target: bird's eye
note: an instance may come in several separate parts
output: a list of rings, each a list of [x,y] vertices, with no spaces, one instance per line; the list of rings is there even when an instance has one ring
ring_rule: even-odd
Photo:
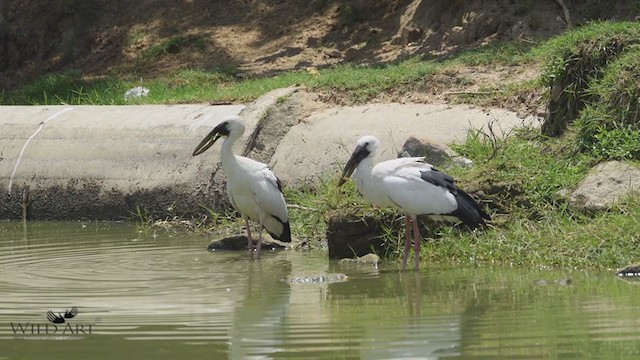
[[[369,144],[369,142],[365,142],[364,146],[365,145],[366,148]]]

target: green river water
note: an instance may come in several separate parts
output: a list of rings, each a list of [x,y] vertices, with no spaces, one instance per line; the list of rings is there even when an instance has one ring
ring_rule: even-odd
[[[163,230],[141,233],[136,226],[126,223],[84,222],[32,222],[25,229],[21,222],[0,222],[0,359],[410,359],[640,359],[640,286],[615,276],[613,271],[594,271],[529,269],[489,266],[452,267],[434,266],[415,271],[399,272],[397,263],[383,263],[378,267],[345,265],[327,259],[326,253],[318,251],[265,251],[260,261],[249,261],[246,252],[205,251],[210,238],[184,235]],[[289,277],[324,275],[330,273],[344,273],[350,278],[345,282],[291,283]],[[77,314],[56,325],[47,319],[50,309],[55,319],[76,306]]]

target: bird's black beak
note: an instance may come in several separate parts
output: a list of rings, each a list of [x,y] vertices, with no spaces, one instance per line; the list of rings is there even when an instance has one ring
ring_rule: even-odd
[[[339,187],[343,185],[349,178],[355,170],[359,163],[364,159],[369,156],[370,152],[367,150],[366,146],[357,146],[344,168],[344,170],[338,184]]]
[[[192,155],[195,156],[201,154],[211,147],[219,138],[223,136],[228,136],[229,132],[226,128],[227,123],[221,123],[212,130],[198,145],[194,151]]]

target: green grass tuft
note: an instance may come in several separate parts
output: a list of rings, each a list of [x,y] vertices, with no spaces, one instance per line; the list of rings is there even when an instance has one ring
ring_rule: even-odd
[[[513,265],[533,267],[582,268],[617,268],[636,262],[640,255],[639,247],[640,237],[637,231],[640,221],[640,203],[635,199],[621,205],[612,211],[591,216],[576,213],[550,212],[538,219],[514,218],[506,225],[489,229],[484,232],[462,232],[449,228],[442,228],[435,238],[425,243],[421,255],[427,263],[452,263],[456,264],[472,262],[479,263]]]
[[[330,93],[337,92],[344,95],[348,102],[363,103],[386,91],[419,86],[433,75],[456,66],[496,63],[507,64],[520,63],[520,59],[531,59],[521,46],[507,44],[465,53],[445,60],[422,60],[416,57],[399,63],[368,67],[346,64],[330,69],[321,69],[317,77],[306,71],[285,72],[275,76],[244,79],[237,78],[238,70],[233,68],[207,70],[185,69],[173,74],[146,80],[110,77],[90,79],[77,71],[44,76],[19,90],[5,95],[2,100],[4,104],[57,104],[61,103],[98,105],[124,103],[123,93],[134,86],[144,86],[150,89],[149,97],[136,99],[136,103],[164,104],[206,102],[246,102],[251,101],[274,89],[296,85],[303,85],[315,91]],[[142,64],[164,54],[175,47],[176,51],[194,41],[175,39],[149,49],[139,60]]]
[[[88,79],[84,77],[80,71],[72,70],[64,73],[47,75],[40,78],[7,97],[3,99],[3,104],[20,105],[48,105],[67,104],[78,105],[82,104],[97,105],[115,105],[124,103],[123,94],[128,88],[126,84],[120,80],[111,77]]]
[[[343,213],[357,209],[360,213],[367,212],[370,208],[358,193],[352,181],[345,183],[342,187],[337,188],[337,178],[321,179],[318,183],[295,189],[285,188],[285,196],[288,203],[292,205],[289,210],[290,222],[292,226],[292,233],[296,234],[297,238],[316,248],[326,248],[326,238],[327,224],[330,217],[337,213]]]
[[[640,46],[634,46],[605,69],[605,75],[591,86],[589,91],[594,99],[580,115],[575,124],[578,134],[578,145],[581,150],[590,152],[595,156],[601,159],[640,159]]]
[[[544,82],[550,89],[549,116],[543,125],[542,130],[544,134],[552,136],[560,135],[566,130],[568,125],[576,119],[587,104],[597,98],[589,89],[593,82],[603,77],[607,66],[613,62],[627,50],[640,42],[640,23],[626,22],[600,22],[590,24],[568,32],[549,41],[534,51],[542,54],[546,54],[545,71],[543,76]]]
[[[597,160],[587,155],[571,151],[566,138],[546,138],[529,129],[496,141],[477,133],[471,133],[465,143],[456,147],[462,154],[475,160],[475,167],[471,170],[456,168],[447,169],[457,178],[460,187],[481,196],[481,200],[487,203],[492,213],[492,225],[483,231],[467,232],[446,225],[439,228],[423,246],[422,259],[428,263],[482,263],[539,267],[612,268],[624,266],[640,258],[638,227],[640,220],[640,200],[636,197],[631,197],[610,211],[593,214],[585,214],[570,208],[567,202],[567,195],[586,175],[590,168]]]

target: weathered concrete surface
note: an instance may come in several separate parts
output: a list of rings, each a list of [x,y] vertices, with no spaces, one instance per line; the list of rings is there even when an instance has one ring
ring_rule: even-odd
[[[164,106],[143,105],[139,106],[72,106],[2,107],[0,125],[0,218],[18,218],[21,213],[20,201],[24,190],[28,188],[29,198],[29,215],[33,218],[72,219],[76,217],[109,219],[130,216],[130,211],[138,206],[156,211],[166,209],[167,213],[187,211],[212,200],[204,189],[212,167],[215,163],[211,156],[191,157],[191,151],[204,135],[225,116],[239,113],[245,105],[221,106],[186,105]]]
[[[381,159],[393,157],[409,135],[424,136],[433,141],[445,143],[464,139],[468,127],[483,127],[488,121],[496,120],[495,128],[505,130],[523,123],[531,123],[532,119],[519,119],[515,114],[501,110],[484,111],[466,106],[403,105],[391,104],[329,109],[313,95],[292,87],[272,91],[251,104],[222,106],[192,105],[70,106],[28,106],[0,107],[0,219],[16,219],[22,216],[22,202],[27,205],[28,219],[116,219],[132,217],[137,208],[148,214],[163,217],[198,215],[205,212],[204,207],[218,209],[229,207],[224,184],[226,180],[219,163],[219,144],[202,155],[194,157],[190,154],[200,141],[224,116],[238,114],[244,118],[247,131],[236,145],[235,152],[271,164],[276,174],[291,186],[322,176],[334,176],[348,157],[358,137],[365,134],[377,135],[385,146]]]
[[[283,97],[295,92],[298,88],[285,88],[272,91],[251,104],[219,106],[194,105],[68,106],[15,106],[0,107],[0,218],[21,218],[24,191],[28,194],[28,214],[30,219],[117,219],[130,216],[138,207],[145,213],[163,216],[186,215],[203,212],[203,206],[210,208],[225,206],[227,201],[224,186],[224,176],[219,169],[219,144],[202,155],[193,158],[192,151],[205,135],[226,116],[240,114],[244,119],[247,130],[235,147],[235,151],[242,154],[251,150],[252,144],[260,129],[259,124],[269,110]]]
[[[290,90],[284,93],[280,92],[272,94],[272,98],[276,98],[276,100],[271,102],[269,107],[260,106],[263,111],[259,118],[255,133],[256,135],[253,141],[246,147],[245,156],[269,164],[281,139],[285,136],[291,127],[297,124],[313,112],[320,108],[327,106],[317,100],[317,94],[309,93],[305,91],[298,91],[298,88],[287,88]],[[257,108],[254,106],[248,106],[247,110]],[[248,111],[243,111],[242,115],[245,117]]]
[[[571,205],[577,208],[594,211],[609,209],[617,201],[631,194],[640,192],[640,167],[627,163],[616,161],[611,161],[599,164],[592,169],[584,180],[580,183],[578,187],[570,196],[570,201]]]
[[[273,169],[283,181],[294,185],[302,183],[312,183],[322,176],[337,176],[340,169],[348,159],[359,137],[369,134],[378,137],[382,143],[382,150],[378,160],[384,160],[396,157],[398,151],[409,136],[426,137],[432,141],[445,144],[465,140],[469,128],[487,128],[488,123],[493,122],[493,130],[499,134],[524,124],[539,126],[537,118],[531,117],[522,120],[514,112],[498,109],[486,110],[466,105],[453,106],[422,104],[375,104],[351,107],[334,108],[314,114],[303,122],[291,128],[279,145],[272,160]]]

